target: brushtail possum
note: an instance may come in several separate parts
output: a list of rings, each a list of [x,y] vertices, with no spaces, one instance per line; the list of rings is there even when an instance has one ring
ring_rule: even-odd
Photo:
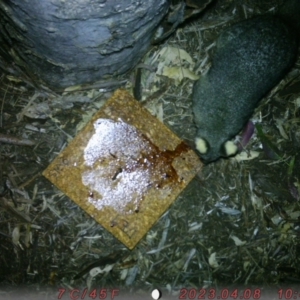
[[[249,19],[236,24],[224,31],[218,38],[216,51],[212,60],[212,65],[208,73],[200,78],[194,85],[192,94],[194,118],[197,129],[195,145],[205,163],[214,161],[221,157],[227,157],[237,152],[237,148],[231,140],[243,127],[251,116],[259,101],[280,81],[293,65],[297,56],[298,44],[298,37],[300,37],[300,17],[300,0],[289,0],[276,15],[266,14]]]

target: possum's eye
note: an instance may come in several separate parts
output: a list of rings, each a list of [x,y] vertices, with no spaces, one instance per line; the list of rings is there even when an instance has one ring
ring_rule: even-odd
[[[200,138],[196,138],[195,141],[195,145],[197,150],[202,154],[206,154],[209,150],[209,146],[208,142],[204,139]]]
[[[228,141],[224,143],[222,147],[222,151],[225,157],[231,156],[237,153],[238,148],[237,147],[232,141]]]

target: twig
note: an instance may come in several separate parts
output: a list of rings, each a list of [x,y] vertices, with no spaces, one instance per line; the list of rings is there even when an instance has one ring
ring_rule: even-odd
[[[18,138],[14,136],[2,134],[0,132],[0,143],[5,143],[17,145],[26,146],[31,146],[35,145],[35,142],[31,141],[32,140],[26,139]]]

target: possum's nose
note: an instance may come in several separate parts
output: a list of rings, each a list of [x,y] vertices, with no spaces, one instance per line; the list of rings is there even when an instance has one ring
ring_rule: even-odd
[[[238,147],[231,141],[227,141],[220,146],[222,147],[215,146],[215,147],[210,145],[209,142],[202,138],[196,138],[195,141],[195,145],[196,149],[200,154],[200,156],[204,163],[209,163],[215,161],[220,157],[228,157],[232,156],[236,154],[238,150]]]

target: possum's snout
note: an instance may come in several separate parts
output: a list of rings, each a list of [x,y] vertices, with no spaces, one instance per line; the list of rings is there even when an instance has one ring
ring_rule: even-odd
[[[236,154],[238,150],[238,147],[231,141],[227,141],[218,145],[211,146],[209,142],[206,140],[202,138],[196,138],[195,141],[196,150],[200,153],[200,156],[204,163],[208,163],[212,162],[216,160],[220,157],[228,157],[232,156]]]

